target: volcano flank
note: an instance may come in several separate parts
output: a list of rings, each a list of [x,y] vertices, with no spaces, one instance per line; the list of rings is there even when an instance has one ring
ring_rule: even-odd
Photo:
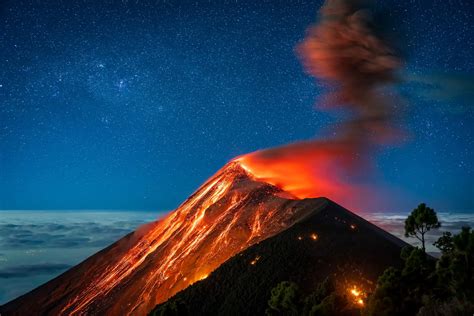
[[[399,255],[403,242],[356,215],[325,198],[300,199],[274,185],[259,180],[241,166],[238,161],[231,161],[206,182],[180,206],[164,218],[143,226],[54,279],[26,294],[0,307],[1,315],[146,315],[158,304],[178,298],[185,300],[197,314],[261,314],[258,306],[264,306],[270,289],[279,281],[294,279],[309,288],[329,275],[335,275],[342,286],[354,282],[369,289],[383,270],[392,265],[399,266]],[[251,286],[253,291],[232,290],[233,283],[237,288]],[[249,302],[245,311],[242,302]]]

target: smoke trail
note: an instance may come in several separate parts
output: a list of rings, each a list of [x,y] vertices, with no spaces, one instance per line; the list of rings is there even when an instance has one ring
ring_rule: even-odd
[[[366,1],[330,0],[325,2],[319,13],[319,22],[308,30],[306,39],[296,48],[308,73],[328,86],[329,90],[320,106],[326,109],[337,105],[344,108],[352,115],[350,119],[332,127],[335,137],[328,139],[299,142],[280,147],[258,151],[239,158],[240,161],[258,177],[290,191],[300,198],[326,195],[339,201],[349,194],[353,196],[365,190],[358,190],[357,185],[352,183],[354,176],[367,175],[373,159],[373,151],[377,145],[399,139],[400,133],[393,126],[393,122],[398,113],[395,109],[396,99],[392,93],[387,93],[385,86],[395,83],[397,79],[396,73],[402,66],[401,59],[383,36],[377,33],[371,17],[371,12]]]
[[[344,123],[342,127],[345,131],[345,137],[367,143],[382,138],[382,140],[393,137],[393,130],[389,127],[394,116],[393,98],[384,95],[380,90],[381,86],[397,82],[396,71],[402,66],[401,58],[397,56],[386,40],[376,33],[372,24],[371,13],[365,1],[354,1],[330,0],[325,3],[320,11],[320,22],[315,26],[309,29],[307,36],[298,48],[301,57],[308,73],[332,86],[336,90],[326,97],[326,106],[339,105],[344,106],[353,111],[354,119]]]

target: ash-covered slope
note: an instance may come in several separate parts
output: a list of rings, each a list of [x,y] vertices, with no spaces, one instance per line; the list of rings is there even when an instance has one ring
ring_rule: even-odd
[[[337,290],[350,296],[350,289],[356,288],[366,293],[372,291],[379,275],[389,266],[397,266],[401,265],[400,249],[407,244],[328,199],[306,199],[300,202],[309,206],[314,205],[314,211],[306,218],[280,233],[248,248],[227,261],[217,269],[206,279],[194,284],[171,298],[169,302],[176,302],[182,311],[187,309],[191,315],[264,315],[272,288],[282,281],[294,281],[306,295],[315,290],[318,284],[328,277],[335,281]],[[348,311],[348,315],[358,314],[357,309]],[[320,207],[320,200],[324,200],[324,206]]]
[[[254,180],[237,162],[231,162],[212,177],[177,209],[164,218],[141,228],[130,234],[49,282],[26,294],[0,307],[0,314],[6,315],[145,315],[157,304],[166,300],[174,294],[206,276],[224,262],[239,252],[258,242],[281,232],[324,205],[324,200],[315,199],[310,202],[294,199],[289,194],[270,184]]]

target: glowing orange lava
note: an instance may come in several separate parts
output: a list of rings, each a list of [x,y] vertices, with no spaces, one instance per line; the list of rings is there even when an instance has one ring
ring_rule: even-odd
[[[207,278],[208,276],[208,274],[205,274],[201,276],[197,279],[199,280],[203,280]]]
[[[176,210],[160,220],[137,230],[129,239],[125,238],[117,245],[110,250],[105,259],[91,266],[88,275],[76,290],[70,294],[57,314],[64,315],[81,315],[92,313],[105,302],[112,302],[104,308],[105,314],[136,315],[145,315],[156,305],[193,283],[204,279],[221,264],[244,249],[281,231],[304,217],[312,209],[305,209],[295,212],[293,208],[304,203],[292,195],[290,200],[283,197],[287,194],[279,188],[259,180],[242,167],[241,163],[233,161],[229,163],[206,182]],[[249,264],[256,265],[261,256],[256,256]]]
[[[235,159],[246,170],[258,180],[272,184],[300,199],[319,197],[327,197],[353,209],[361,210],[367,207],[365,199],[372,190],[354,180],[358,175],[366,173],[368,168],[367,159],[359,159],[360,155],[365,154],[364,150],[359,151],[358,146],[354,146],[354,142],[334,141],[310,141],[296,143],[280,147],[259,151],[242,156]]]

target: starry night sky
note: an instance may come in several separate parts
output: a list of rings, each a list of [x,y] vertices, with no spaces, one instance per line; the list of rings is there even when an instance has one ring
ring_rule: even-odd
[[[2,0],[0,6],[0,209],[142,209],[165,210],[174,208],[211,175],[231,158],[252,151],[313,137],[337,118],[314,109],[314,102],[323,90],[313,79],[305,74],[294,50],[295,45],[304,38],[306,28],[316,21],[316,13],[322,1],[186,1],[107,1],[85,0],[42,1]],[[422,200],[438,209],[451,211],[474,210],[474,107],[474,42],[474,5],[471,0],[441,1],[392,0],[383,2],[383,8],[395,22],[391,31],[402,34],[407,63],[402,76],[405,80],[398,87],[408,106],[403,122],[410,135],[410,140],[396,147],[387,147],[377,159],[380,180],[400,196],[398,203],[384,206],[388,211],[409,210]]]

